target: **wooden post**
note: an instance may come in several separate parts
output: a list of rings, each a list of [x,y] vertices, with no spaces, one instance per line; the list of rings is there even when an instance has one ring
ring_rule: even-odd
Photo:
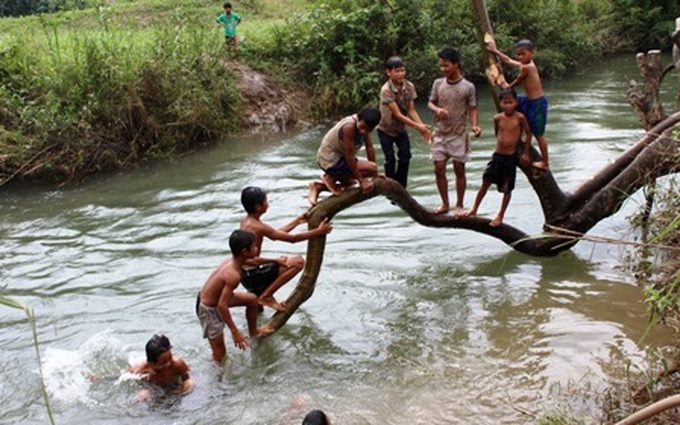
[[[485,59],[485,69],[489,70],[497,67],[498,71],[502,73],[502,69],[499,62],[495,56],[488,51],[486,47],[485,36],[486,33],[493,35],[485,0],[471,0],[474,20],[478,35],[478,39],[482,50],[482,55]],[[498,96],[497,81],[489,77],[490,72],[487,72],[487,79],[491,94],[497,109],[500,113],[500,104]]]
[[[663,76],[662,56],[660,50],[649,50],[646,55],[643,53],[637,53],[636,58],[637,64],[644,82],[642,92],[641,92],[636,81],[631,79],[628,92],[628,99],[638,115],[644,129],[648,130],[666,118],[664,110],[659,97],[659,90]]]

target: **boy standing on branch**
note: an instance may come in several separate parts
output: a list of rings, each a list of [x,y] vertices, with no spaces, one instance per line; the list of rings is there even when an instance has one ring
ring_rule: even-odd
[[[516,61],[499,51],[494,41],[488,41],[487,49],[498,56],[502,62],[519,68],[519,74],[512,82],[508,83],[501,77],[499,83],[503,89],[508,88],[513,88],[521,83],[523,84],[525,95],[518,95],[519,108],[526,117],[533,134],[537,139],[542,160],[531,164],[534,167],[541,170],[549,170],[549,165],[547,141],[544,136],[547,119],[548,102],[544,94],[539,73],[533,59],[535,52],[535,46],[530,40],[522,39],[516,45],[515,49]]]
[[[475,86],[463,77],[459,67],[460,63],[460,54],[455,48],[445,48],[438,53],[439,61],[439,67],[443,77],[434,81],[431,92],[428,107],[435,115],[435,130],[432,136],[431,150],[437,187],[442,201],[442,205],[432,211],[436,214],[448,213],[450,208],[448,190],[448,182],[446,174],[446,167],[448,159],[452,159],[455,176],[456,198],[455,210],[457,215],[462,214],[464,206],[463,202],[466,186],[465,164],[470,158],[470,145],[467,124],[469,118],[474,136],[479,137],[482,131],[478,124],[478,117]]]
[[[406,71],[404,63],[400,57],[394,56],[387,59],[384,66],[385,72],[389,78],[382,87],[380,93],[380,105],[381,119],[377,129],[379,139],[385,159],[384,167],[386,176],[396,180],[406,189],[411,154],[410,147],[410,139],[405,127],[409,126],[418,130],[427,144],[430,140],[431,134],[427,126],[421,120],[416,110],[414,101],[417,96],[414,85],[409,81],[405,79]],[[398,150],[395,162],[395,144]]]

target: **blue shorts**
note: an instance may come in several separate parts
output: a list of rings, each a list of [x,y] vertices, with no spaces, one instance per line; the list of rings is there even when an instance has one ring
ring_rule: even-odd
[[[518,101],[519,109],[525,116],[534,136],[542,136],[544,135],[547,122],[547,115],[548,103],[546,97],[542,96],[536,99],[529,100],[526,95],[518,95]]]

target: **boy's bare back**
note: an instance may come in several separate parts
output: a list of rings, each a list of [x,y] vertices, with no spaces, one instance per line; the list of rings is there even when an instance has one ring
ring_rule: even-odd
[[[209,277],[203,286],[200,293],[201,295],[200,299],[203,304],[209,307],[216,307],[225,289],[230,290],[232,293],[239,285],[241,278],[241,274],[240,270],[232,259],[227,259],[221,263],[218,267]]]

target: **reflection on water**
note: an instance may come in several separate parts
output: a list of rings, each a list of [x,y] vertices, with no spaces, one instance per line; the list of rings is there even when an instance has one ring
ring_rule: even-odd
[[[647,321],[639,289],[620,267],[621,248],[583,242],[556,258],[533,258],[514,252],[496,240],[470,231],[423,228],[383,198],[371,199],[336,216],[315,293],[279,333],[243,352],[230,348],[230,362],[221,370],[210,364],[210,352],[193,312],[193,300],[204,279],[227,254],[226,238],[241,218],[240,189],[251,184],[269,189],[270,207],[265,220],[280,226],[306,208],[306,183],[320,175],[313,161],[324,126],[300,134],[236,137],[217,148],[164,164],[106,177],[64,190],[18,189],[3,193],[0,223],[4,249],[0,252],[0,281],[9,295],[33,307],[38,320],[47,384],[55,404],[57,422],[114,424],[153,423],[298,424],[306,411],[322,407],[339,424],[527,423],[531,420],[512,405],[536,412],[553,384],[589,377],[602,384],[615,373],[610,360],[631,355],[638,362],[650,346],[665,340],[660,329],[643,344],[638,343]],[[545,87],[551,102],[547,136],[555,178],[566,189],[573,188],[642,135],[623,96],[634,62],[625,58],[569,80],[554,82]],[[0,391],[1,423],[44,423],[47,417],[42,406],[29,328],[18,312],[0,308],[0,360],[5,384]],[[169,335],[175,352],[190,363],[197,388],[178,403],[147,407],[131,401],[139,383],[119,375],[130,361],[141,358],[146,340],[158,331]],[[468,174],[467,206],[471,203],[494,144],[490,95],[480,88],[480,120],[485,135],[474,143]],[[439,203],[427,148],[414,133],[410,193],[426,207]],[[537,198],[520,176],[505,221],[534,234],[541,230]],[[625,216],[636,208],[633,200],[620,213],[597,226],[592,233],[624,238],[631,235]],[[306,245],[265,242],[264,250],[271,255],[303,253]],[[480,209],[480,214],[495,214],[501,196],[490,191]],[[245,327],[242,310],[233,314],[241,327]],[[293,400],[304,400],[304,407],[294,407]]]

